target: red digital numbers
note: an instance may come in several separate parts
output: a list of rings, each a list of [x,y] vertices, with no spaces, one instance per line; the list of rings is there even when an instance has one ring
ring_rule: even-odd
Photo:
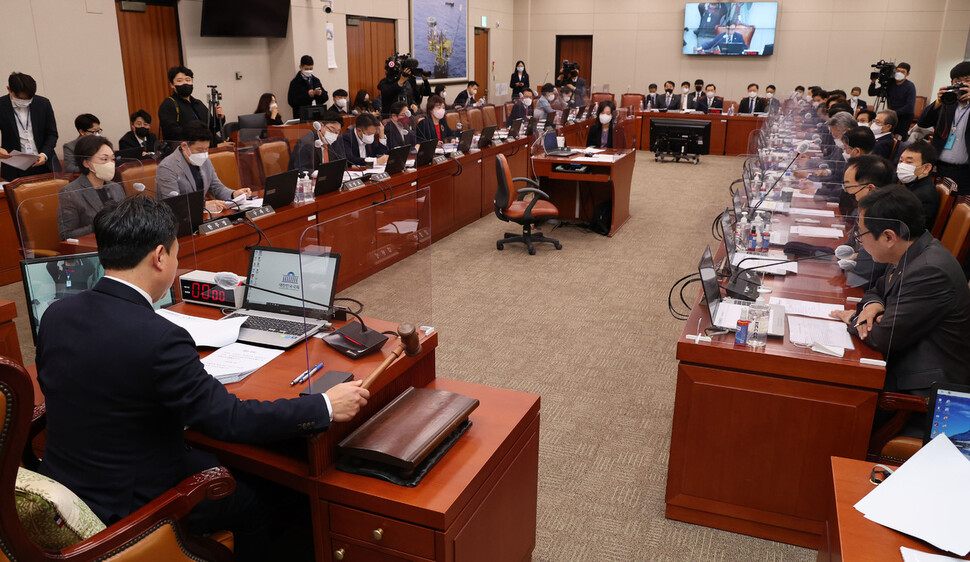
[[[193,282],[191,288],[191,292],[192,298],[209,301],[218,302],[226,302],[226,292],[208,284],[203,283]]]

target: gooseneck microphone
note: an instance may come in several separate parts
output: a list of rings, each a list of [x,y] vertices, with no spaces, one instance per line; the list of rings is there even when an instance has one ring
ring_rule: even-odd
[[[147,190],[145,184],[138,182],[132,184],[133,189],[138,192],[143,192],[156,193],[151,190]],[[179,195],[179,192],[175,190],[171,191],[166,197],[174,197]]]
[[[775,188],[780,181],[794,164],[798,157],[808,151],[811,146],[811,142],[806,140],[800,143],[796,148],[795,154],[785,169],[775,180],[770,188],[765,193],[754,207],[752,208],[752,212],[757,210]]]
[[[772,260],[768,257],[747,257],[739,261],[734,272],[729,279],[726,290],[729,296],[748,300],[755,300],[752,294],[760,284],[756,276],[752,278],[748,273],[758,269],[789,263],[812,260],[820,260],[834,256],[841,261],[849,258],[855,253],[855,249],[847,245],[839,245],[833,252],[791,259],[782,259]],[[769,262],[746,268],[740,268],[741,264],[750,260],[756,260]]]

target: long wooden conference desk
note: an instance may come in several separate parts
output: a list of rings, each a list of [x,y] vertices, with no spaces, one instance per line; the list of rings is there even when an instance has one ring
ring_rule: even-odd
[[[640,123],[639,150],[651,150],[650,137],[650,119],[680,119],[696,121],[709,121],[711,124],[709,154],[734,156],[748,153],[748,140],[751,133],[760,127],[765,119],[761,116],[666,112],[642,111],[636,114]]]

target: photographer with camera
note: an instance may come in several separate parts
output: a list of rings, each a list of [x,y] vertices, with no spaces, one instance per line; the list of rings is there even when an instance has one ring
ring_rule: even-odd
[[[566,85],[570,85],[575,88],[574,103],[577,106],[586,106],[585,98],[587,91],[587,85],[584,79],[578,76],[580,67],[578,63],[564,60],[560,71],[557,75],[556,87],[561,87]]]
[[[378,83],[377,87],[380,92],[381,105],[384,116],[389,116],[390,107],[397,102],[404,102],[413,114],[418,112],[420,101],[425,92],[425,72],[418,67],[418,61],[407,54],[396,54],[385,60],[385,77]],[[415,79],[415,75],[422,76],[423,86],[419,88]]]
[[[302,55],[300,63],[299,71],[291,81],[289,86],[287,100],[293,111],[293,119],[300,119],[300,108],[307,106],[318,106],[325,107],[329,97],[319,78],[313,76],[314,59],[309,55]]]
[[[878,69],[870,74],[871,83],[868,89],[868,95],[886,98],[888,108],[895,111],[898,119],[893,132],[905,137],[915,117],[916,86],[907,78],[912,67],[907,63],[902,62],[897,65],[883,61],[879,61],[871,67]]]
[[[970,143],[967,124],[970,117],[970,61],[963,61],[954,66],[950,71],[951,85],[939,88],[937,100],[926,109],[920,117],[918,126],[925,128],[935,127],[932,144],[939,154],[937,165],[938,175],[949,177],[959,185],[959,196],[970,196],[970,160],[968,160],[968,147]]]

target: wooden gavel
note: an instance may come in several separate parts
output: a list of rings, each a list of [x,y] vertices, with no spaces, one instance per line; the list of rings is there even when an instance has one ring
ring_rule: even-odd
[[[413,325],[406,323],[399,325],[397,331],[402,342],[391,353],[364,381],[361,386],[366,389],[370,387],[384,372],[390,365],[395,360],[403,353],[410,357],[417,356],[421,351],[421,346],[418,334]]]

